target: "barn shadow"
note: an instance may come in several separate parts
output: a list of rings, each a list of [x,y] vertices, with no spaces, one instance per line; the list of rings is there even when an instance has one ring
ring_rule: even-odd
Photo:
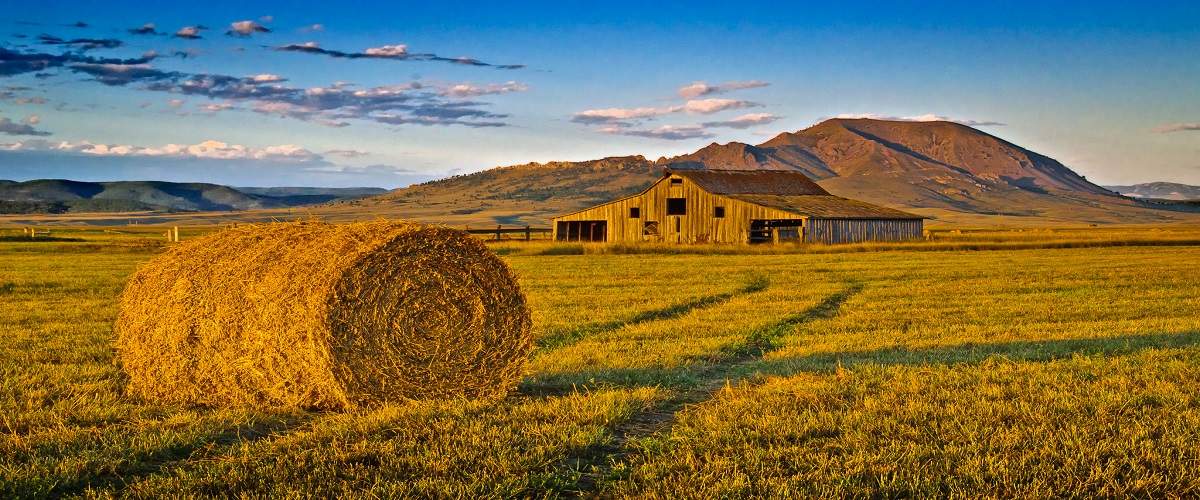
[[[578,327],[552,331],[538,339],[536,343],[538,353],[559,349],[572,345],[590,336],[616,331],[627,326],[672,319],[683,316],[691,311],[720,305],[738,296],[764,291],[770,284],[765,276],[755,275],[744,286],[734,291],[704,296],[652,310],[643,311],[629,317],[610,321],[586,324]]]

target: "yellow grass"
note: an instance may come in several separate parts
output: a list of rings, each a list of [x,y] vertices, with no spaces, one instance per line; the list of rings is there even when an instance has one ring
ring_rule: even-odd
[[[162,244],[141,244],[143,236],[77,232],[84,242],[0,242],[0,496],[205,494],[286,495],[564,496],[579,493],[621,497],[802,496],[1196,496],[1200,485],[1200,245],[1003,249],[1002,244],[1063,240],[1178,242],[1197,233],[1179,227],[1098,233],[1082,228],[1045,237],[1030,233],[954,233],[949,243],[998,244],[973,250],[910,248],[835,253],[546,255],[546,249],[500,244],[529,298],[536,348],[517,394],[500,403],[459,400],[395,404],[345,414],[286,410],[211,410],[125,399],[110,343],[118,291],[131,270],[160,251]]]

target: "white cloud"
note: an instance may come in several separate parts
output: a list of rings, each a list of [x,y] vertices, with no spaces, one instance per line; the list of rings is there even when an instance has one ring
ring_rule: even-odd
[[[40,115],[29,115],[22,121],[28,125],[38,125],[40,122]]]
[[[171,99],[167,101],[168,105],[173,108],[179,108],[186,102],[181,99]]]
[[[709,84],[702,81],[698,81],[682,87],[678,90],[678,94],[685,99],[692,99],[703,96],[719,94],[737,90],[764,87],[769,85],[769,83],[760,81],[734,81],[717,84]]]
[[[700,125],[665,125],[649,129],[637,129],[619,125],[610,125],[597,129],[601,132],[611,134],[669,140],[682,140],[713,137],[713,134]]]
[[[682,108],[689,113],[706,114],[710,114],[731,109],[736,109],[760,106],[759,104],[747,101],[729,99],[709,98],[710,99],[688,100]]]
[[[777,121],[780,117],[770,113],[752,113],[742,115],[729,120],[706,122],[702,124],[705,127],[715,128],[716,127],[723,127],[740,129],[744,129]]]
[[[257,74],[248,78],[255,83],[272,83],[285,81],[286,79],[279,75],[273,74]]]
[[[320,32],[325,30],[324,24],[317,23],[301,28],[300,31],[306,33],[310,32]]]
[[[364,53],[371,56],[384,57],[402,57],[407,55],[408,51],[407,45],[401,44],[395,45],[387,45],[379,47],[367,48]]]
[[[694,114],[711,114],[727,110],[761,106],[760,104],[741,100],[710,98],[711,99],[690,100],[682,105],[659,107],[617,108],[590,109],[573,114],[571,120],[576,123],[591,124],[611,124],[620,122],[622,126],[629,126],[631,121],[647,119],[683,112]]]
[[[942,121],[956,123],[969,126],[1003,126],[1006,124],[996,121],[975,120],[967,119],[957,119],[940,115],[932,114],[925,114],[913,116],[893,116],[871,113],[861,113],[857,114],[840,114],[829,118],[842,119],[868,119],[894,121],[927,122]]]
[[[231,23],[230,28],[226,33],[229,35],[234,36],[247,37],[255,33],[269,33],[271,30],[255,21],[251,20],[244,20]],[[264,22],[268,22],[266,17],[264,17]]]
[[[256,148],[213,140],[208,140],[189,145],[179,144],[168,144],[158,147],[114,144],[99,144],[88,141],[76,142],[63,141],[57,142],[42,140],[28,140],[9,144],[0,145],[0,149],[11,151],[52,151],[97,156],[115,156],[122,157],[133,156],[235,160],[264,160],[306,162],[317,162],[323,160],[322,156],[299,146],[290,144],[268,146],[261,148]]]
[[[496,84],[478,85],[467,83],[456,84],[445,87],[440,90],[440,95],[448,97],[456,97],[460,98],[499,94],[514,92],[522,92],[528,90],[528,85],[514,81],[509,81],[501,84]]]
[[[221,102],[223,103],[209,103],[201,105],[198,108],[202,111],[210,113],[215,113],[228,110],[234,108],[233,104]]]
[[[191,39],[195,39],[200,38],[200,31],[205,28],[200,26],[186,26],[179,29],[174,35],[179,38]]]
[[[641,119],[665,115],[677,112],[680,108],[676,106],[670,107],[655,107],[590,109],[573,114],[572,121],[581,123],[602,123]]]

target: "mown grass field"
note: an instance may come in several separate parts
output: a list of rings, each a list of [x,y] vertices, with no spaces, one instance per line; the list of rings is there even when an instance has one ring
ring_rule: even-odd
[[[84,241],[0,241],[0,496],[327,495],[708,497],[715,496],[1200,496],[1200,250],[1195,229],[1161,228],[1126,231],[1079,229],[1069,235],[1007,232],[949,234],[980,247],[863,248],[829,253],[828,247],[721,256],[727,249],[692,249],[694,254],[633,253],[507,243],[497,246],[519,275],[533,312],[538,345],[526,378],[510,399],[493,403],[465,401],[415,402],[347,413],[197,408],[151,404],[124,398],[110,343],[116,300],[126,276],[163,247],[149,235],[71,231],[55,235]],[[1062,241],[1082,241],[1143,241],[1141,245],[1062,245]]]

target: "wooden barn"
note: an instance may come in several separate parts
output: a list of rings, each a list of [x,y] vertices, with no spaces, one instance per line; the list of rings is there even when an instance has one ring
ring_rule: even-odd
[[[559,241],[717,243],[754,243],[787,242],[846,243],[872,241],[897,241],[921,238],[924,218],[909,213],[831,195],[806,176],[798,172],[758,170],[679,170],[665,172],[661,179],[641,193],[552,219],[555,239]]]

